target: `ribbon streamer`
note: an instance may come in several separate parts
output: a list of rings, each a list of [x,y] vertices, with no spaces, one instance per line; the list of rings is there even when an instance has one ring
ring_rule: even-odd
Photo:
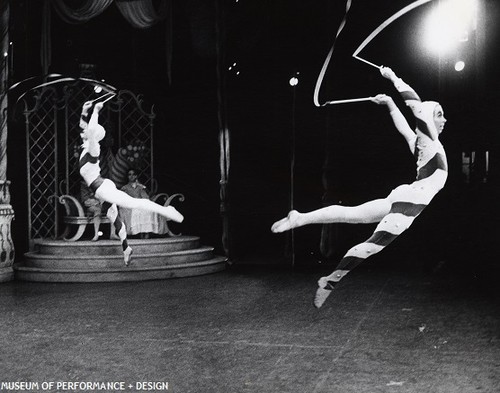
[[[381,67],[377,65],[359,57],[358,54],[383,30],[393,22],[405,14],[414,9],[433,0],[417,0],[397,12],[386,20],[373,31],[359,46],[355,51],[352,56],[358,60],[360,60],[370,65],[379,68]]]
[[[44,82],[33,87],[28,88],[20,95],[16,101],[16,104],[30,91],[49,86],[60,83],[65,83],[75,81],[81,81],[95,85],[101,87],[107,94],[111,93],[116,95],[117,88],[103,82],[92,79],[86,78],[63,77],[62,75],[58,74],[50,74],[45,79],[57,77],[58,79],[53,80]],[[38,77],[32,77],[16,83],[9,88],[10,91]]]
[[[12,85],[8,90],[13,90],[22,84],[23,84],[41,77],[37,76],[33,76],[20,81]],[[60,78],[64,76],[60,74],[49,74],[43,79]]]
[[[317,80],[314,92],[313,101],[316,107],[320,107],[326,104],[321,105],[318,98],[320,89],[327,69],[334,50],[336,41],[339,35],[343,29],[346,23],[349,10],[351,6],[352,0],[347,0],[346,5],[346,9],[344,17],[338,29],[332,46],[329,52],[321,70]]]

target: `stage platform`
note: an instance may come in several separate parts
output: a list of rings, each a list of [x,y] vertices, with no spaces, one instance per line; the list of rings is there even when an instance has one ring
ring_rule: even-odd
[[[129,243],[133,250],[132,260],[129,266],[125,266],[120,241],[116,240],[84,241],[70,242],[62,240],[36,240],[35,245],[35,250],[24,254],[23,262],[14,265],[15,278],[21,280],[43,282],[101,282],[124,281],[138,281],[202,275],[217,272],[225,269],[227,258],[214,255],[214,247],[200,245],[200,239],[195,236],[177,236],[169,238],[141,239],[130,239]]]

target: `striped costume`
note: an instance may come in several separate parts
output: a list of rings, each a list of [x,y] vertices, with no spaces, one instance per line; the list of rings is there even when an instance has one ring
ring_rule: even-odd
[[[367,258],[381,251],[407,229],[433,198],[444,186],[447,178],[447,161],[444,149],[438,138],[439,133],[434,123],[434,110],[440,104],[430,101],[423,102],[412,88],[398,78],[394,83],[396,88],[412,111],[416,119],[416,130],[411,130],[414,135],[408,142],[411,150],[415,157],[417,166],[417,175],[414,183],[401,185],[393,190],[386,199],[390,202],[391,206],[389,213],[380,221],[371,237],[364,242],[355,246],[348,251],[332,274],[319,280],[320,289],[330,290],[350,271],[356,267]],[[402,114],[398,111],[398,115],[391,114],[396,124],[402,127],[409,127],[405,120],[396,118]]]
[[[102,126],[97,123],[97,116],[91,118],[83,111],[80,123],[82,129],[83,149],[80,155],[79,164],[79,170],[80,174],[86,183],[99,200],[103,201],[102,208],[106,213],[107,217],[115,228],[115,232],[120,239],[125,258],[125,262],[128,266],[131,249],[128,244],[126,229],[124,224],[120,218],[116,204],[112,204],[104,200],[100,195],[102,190],[109,187],[116,188],[113,182],[108,179],[101,177],[101,172],[99,160],[100,150],[99,141],[103,139],[105,132]]]

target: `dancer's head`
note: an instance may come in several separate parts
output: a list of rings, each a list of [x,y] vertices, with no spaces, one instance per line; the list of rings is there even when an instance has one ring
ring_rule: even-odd
[[[445,124],[447,120],[444,116],[444,112],[442,106],[438,102],[434,101],[423,101],[422,104],[422,110],[424,118],[429,127],[433,127],[437,135],[438,135],[443,131]]]

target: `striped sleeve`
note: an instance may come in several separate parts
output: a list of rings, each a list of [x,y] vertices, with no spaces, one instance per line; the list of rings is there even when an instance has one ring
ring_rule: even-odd
[[[412,87],[405,83],[400,77],[393,81],[393,82],[396,89],[400,94],[406,104],[411,110],[416,119],[416,125],[418,130],[419,130],[433,140],[436,139],[435,131],[434,133],[429,126],[428,122],[430,119],[425,119],[425,114],[423,108],[423,104],[421,99]]]
[[[397,79],[393,81],[395,87],[405,101],[407,105],[409,105],[409,101],[417,101],[421,102],[422,101],[418,95],[413,88],[406,83],[400,78],[397,78]]]

